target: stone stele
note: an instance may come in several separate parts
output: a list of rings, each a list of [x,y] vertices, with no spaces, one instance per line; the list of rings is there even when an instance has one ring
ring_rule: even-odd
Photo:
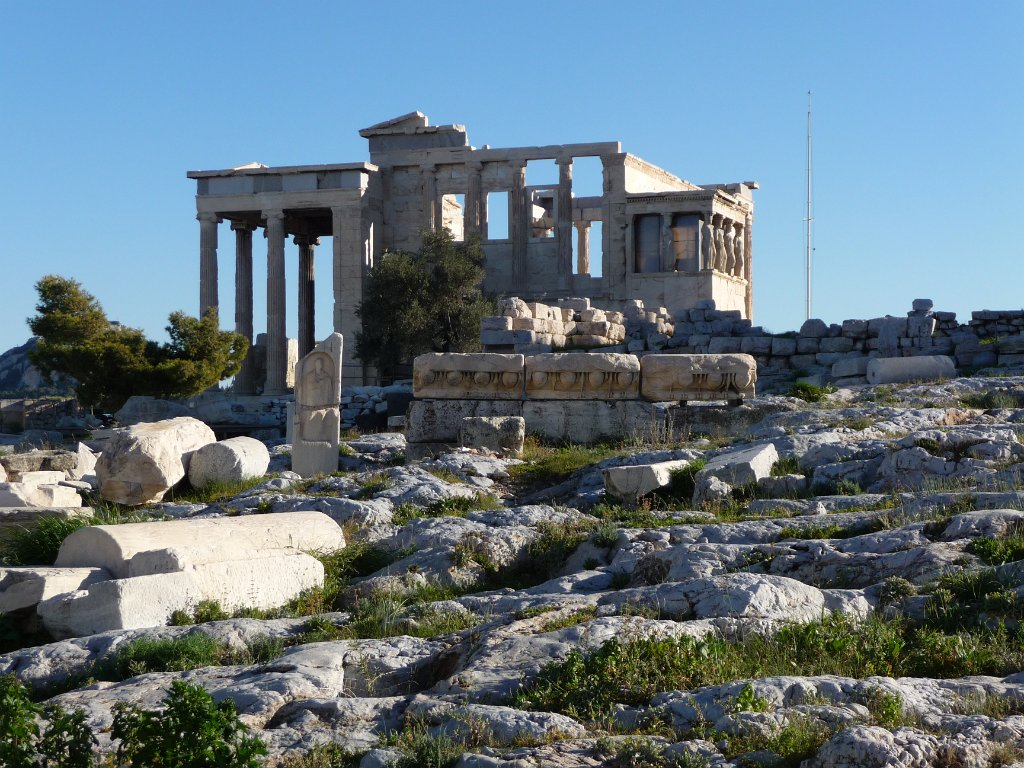
[[[685,402],[692,400],[725,400],[737,405],[744,399],[754,396],[757,373],[756,362],[751,355],[737,353],[712,355],[645,355],[641,360],[641,396],[654,402],[671,401]]]
[[[334,333],[318,345],[297,364],[294,415],[292,434],[292,470],[305,478],[338,471],[340,431],[340,390],[343,338],[341,334]]]
[[[96,473],[100,486],[100,494],[106,500],[133,506],[161,500],[166,492],[186,476],[192,453],[205,445],[217,442],[212,429],[199,420],[189,417],[178,417],[164,421],[138,424],[117,431],[105,446],[96,464]]]
[[[635,355],[616,353],[544,353],[526,357],[526,392],[528,398],[540,400],[632,400],[639,398],[640,386],[640,362]]]
[[[458,399],[519,400],[523,397],[524,356],[519,354],[475,353],[433,353],[418,356],[414,361],[413,387],[415,398]]]

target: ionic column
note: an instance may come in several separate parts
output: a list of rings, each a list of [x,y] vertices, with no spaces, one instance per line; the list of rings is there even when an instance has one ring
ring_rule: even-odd
[[[235,234],[235,332],[245,337],[251,344],[253,340],[253,276],[252,253],[252,236],[254,225],[246,221],[232,221],[231,228]],[[255,383],[253,373],[253,362],[250,351],[244,360],[242,366],[233,383],[233,391],[242,394],[252,394],[255,390]]]
[[[267,370],[264,395],[278,395],[285,394],[287,390],[286,281],[285,264],[285,232],[283,211],[270,211],[265,213],[266,222],[265,234],[267,238]]]
[[[200,290],[199,305],[201,318],[211,308],[216,309],[219,303],[218,298],[217,226],[221,220],[216,213],[200,213],[196,216],[200,223]]]
[[[298,235],[293,239],[299,250],[298,299],[298,335],[299,355],[300,359],[310,352],[315,345],[315,248],[319,243],[319,238],[307,235]]]
[[[576,223],[577,235],[577,273],[583,275],[589,275],[590,271],[590,240],[591,222],[587,221],[581,221]]]
[[[673,217],[673,213],[662,213],[662,235],[660,247],[661,272],[671,272],[676,271],[676,255],[674,242],[672,225]]]
[[[512,275],[513,289],[517,291],[525,289],[527,285],[527,277],[526,273],[527,257],[528,228],[530,223],[526,209],[525,176],[526,166],[525,161],[512,161],[512,187],[509,203],[511,211],[510,234],[512,242]]]
[[[436,165],[427,165],[421,167],[421,174],[423,182],[425,224],[425,228],[432,230],[439,228],[441,222],[438,212],[437,198],[436,169]]]
[[[559,170],[559,183],[557,199],[556,224],[556,235],[557,271],[560,288],[567,289],[572,271],[572,198],[573,166],[572,157],[556,159]]]
[[[482,210],[482,163],[478,162],[467,163],[468,185],[465,197],[464,224],[464,232],[467,237],[473,234],[480,234],[481,230]]]

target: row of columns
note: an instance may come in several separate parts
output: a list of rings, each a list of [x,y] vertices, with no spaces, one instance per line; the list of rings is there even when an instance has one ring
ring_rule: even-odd
[[[287,392],[288,343],[286,330],[287,314],[285,247],[286,233],[284,211],[276,210],[262,212],[267,242],[267,350],[264,394],[281,395]],[[254,338],[253,315],[253,287],[252,236],[258,224],[250,220],[235,220],[230,224],[235,236],[235,331],[252,342]],[[296,235],[293,239],[299,250],[298,290],[299,342],[300,357],[311,351],[315,345],[315,248],[320,239],[310,235]],[[216,213],[202,213],[197,216],[200,223],[200,314],[218,308],[217,226],[223,220]],[[255,392],[255,362],[249,354],[235,379],[234,388],[238,393],[250,394]]]
[[[509,205],[510,221],[510,237],[512,244],[512,274],[514,287],[520,291],[528,286],[527,255],[529,226],[528,203],[525,192],[527,160],[509,160],[512,167],[512,180]],[[555,226],[557,265],[560,287],[568,289],[572,268],[572,240],[573,236],[572,203],[573,161],[570,157],[555,159],[559,169]],[[467,182],[464,211],[464,230],[467,235],[482,232],[486,215],[482,181],[482,162],[467,163]],[[424,228],[437,230],[442,224],[442,197],[438,194],[437,165],[429,164],[420,167],[423,193]]]

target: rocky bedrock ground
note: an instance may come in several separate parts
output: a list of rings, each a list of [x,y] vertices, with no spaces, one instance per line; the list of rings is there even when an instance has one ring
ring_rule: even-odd
[[[338,475],[306,482],[287,471],[286,449],[277,448],[272,475],[250,490],[210,503],[163,503],[148,512],[176,518],[318,510],[344,526],[349,551],[328,557],[329,587],[273,617],[197,615],[189,625],[116,632],[28,647],[0,655],[0,673],[13,673],[42,699],[84,710],[105,751],[114,708],[122,700],[156,707],[176,679],[189,680],[236,704],[244,722],[269,744],[271,765],[422,765],[424,743],[443,746],[441,759],[464,768],[500,766],[983,766],[1024,764],[1024,404],[1024,378],[961,378],[944,384],[840,390],[819,403],[765,397],[746,407],[766,413],[738,437],[691,434],[669,444],[578,449],[529,446],[524,462],[460,452],[403,467],[401,435],[386,434],[350,440]],[[779,456],[770,476],[747,486],[697,489],[685,470],[664,491],[627,506],[605,496],[602,468],[680,459],[699,464],[736,450],[770,443]],[[200,634],[217,658],[181,671],[152,670],[152,657],[125,661],[141,640],[181,643]]]

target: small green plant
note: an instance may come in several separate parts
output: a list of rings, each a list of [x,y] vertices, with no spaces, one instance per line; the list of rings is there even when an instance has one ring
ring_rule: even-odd
[[[803,474],[800,468],[798,457],[794,455],[790,455],[778,459],[772,466],[770,471],[771,477],[779,477],[796,474]]]
[[[937,456],[942,456],[942,446],[940,442],[933,438],[919,438],[914,441],[914,445],[923,449],[930,454]]]
[[[789,392],[789,396],[798,398],[807,402],[814,403],[820,402],[828,396],[836,391],[834,387],[830,386],[820,386],[804,381],[797,381],[792,386]]]
[[[227,700],[215,704],[209,693],[199,686],[180,681],[174,681],[160,711],[145,711],[131,705],[119,704],[115,707],[111,736],[120,741],[116,755],[118,765],[136,768],[258,768],[262,765],[261,757],[267,755],[267,748],[259,738],[250,734],[247,727],[240,722],[233,701]]]
[[[746,683],[737,696],[733,706],[733,712],[768,712],[771,708],[770,702],[765,698],[757,695],[752,684]]]
[[[889,729],[893,729],[912,724],[904,712],[902,698],[897,694],[891,693],[882,688],[878,687],[870,690],[863,703],[870,711],[872,723]]]
[[[281,764],[281,768],[358,768],[363,753],[354,752],[334,744],[321,744],[315,746],[306,753],[287,759]]]
[[[235,497],[263,483],[265,479],[261,476],[238,481],[216,481],[200,488],[195,488],[188,485],[184,488],[171,490],[165,500],[181,503],[212,504]]]
[[[353,495],[353,499],[366,499],[371,498],[376,494],[388,489],[392,486],[392,480],[386,472],[376,472],[366,477],[361,481],[359,491]]]
[[[596,607],[586,607],[546,621],[541,625],[540,632],[549,632],[568,627],[574,626],[592,620],[596,615]]]

